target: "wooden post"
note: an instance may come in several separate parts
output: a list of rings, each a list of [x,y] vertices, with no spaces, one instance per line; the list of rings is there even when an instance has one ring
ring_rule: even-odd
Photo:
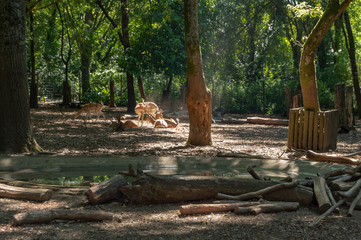
[[[346,98],[345,102],[346,118],[347,125],[350,129],[351,128],[354,126],[353,107],[353,87],[351,86],[346,86]]]

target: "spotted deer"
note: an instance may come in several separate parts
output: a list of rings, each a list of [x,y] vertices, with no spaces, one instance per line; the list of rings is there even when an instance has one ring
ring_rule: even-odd
[[[155,103],[151,102],[144,102],[144,99],[142,103],[138,103],[135,108],[135,112],[138,116],[138,126],[141,119],[141,126],[143,126],[144,114],[155,116],[155,114],[158,110],[159,112],[159,108]]]
[[[73,120],[80,116],[80,115],[85,114],[88,119],[89,119],[92,114],[96,114],[97,116],[97,121],[100,115],[102,115],[104,119],[106,119],[104,114],[102,111],[103,107],[105,107],[101,104],[97,103],[86,103],[81,109],[75,113],[72,117]]]

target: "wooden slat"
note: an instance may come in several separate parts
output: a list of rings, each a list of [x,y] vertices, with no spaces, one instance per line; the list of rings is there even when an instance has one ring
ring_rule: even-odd
[[[294,109],[290,109],[289,116],[289,120],[288,137],[288,148],[291,149],[293,149],[291,148],[295,145],[293,145],[293,139],[295,123],[295,111]]]
[[[320,116],[319,123],[319,129],[318,131],[319,135],[318,146],[318,150],[323,151],[324,151],[323,147],[324,135],[324,121],[325,117],[324,112],[320,112],[319,118]]]
[[[297,146],[300,150],[302,147],[302,139],[303,133],[304,117],[304,110],[302,110],[304,109],[300,110],[299,118],[298,135],[297,144]]]
[[[332,131],[331,127],[330,126],[331,121],[332,123],[332,119],[329,117],[331,116],[329,112],[325,111],[327,112],[324,112],[324,120],[323,118],[324,126],[324,132],[323,136],[324,136],[322,144],[322,150],[325,151],[329,149],[330,143],[330,131]]]
[[[309,121],[309,117],[310,111],[304,111],[304,119],[303,126],[302,143],[302,149],[306,149],[307,148],[308,134]]]
[[[293,145],[296,149],[298,146],[297,142],[298,138],[298,134],[299,118],[299,109],[298,109],[296,110],[295,111],[295,122],[294,129],[293,144]]]
[[[308,136],[307,149],[312,149],[313,135],[313,128],[314,122],[313,122],[314,117],[314,113],[313,111],[309,111],[308,132]]]
[[[314,112],[314,116],[313,133],[313,143],[312,150],[317,151],[318,145],[317,147],[318,143],[318,129],[319,131],[318,126],[319,114],[318,112]]]

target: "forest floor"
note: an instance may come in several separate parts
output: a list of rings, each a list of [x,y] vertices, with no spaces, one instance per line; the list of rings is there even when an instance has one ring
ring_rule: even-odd
[[[274,214],[262,214],[255,216],[243,216],[230,213],[221,213],[180,217],[178,208],[185,203],[154,205],[126,205],[121,202],[113,202],[94,206],[89,205],[85,195],[86,187],[54,187],[54,194],[51,200],[42,203],[29,201],[0,198],[0,239],[166,239],[333,239],[359,239],[361,212],[357,210],[353,217],[346,217],[346,209],[341,209],[341,214],[330,216],[314,227],[308,226],[319,215],[315,207],[303,206],[296,212],[285,212]],[[95,157],[145,157],[216,157],[218,152],[229,152],[265,156],[273,159],[304,160],[304,153],[287,151],[286,146],[288,128],[284,126],[216,123],[212,125],[212,133],[213,145],[204,147],[189,146],[185,144],[188,134],[187,116],[185,112],[164,113],[165,117],[179,118],[180,122],[178,129],[155,129],[146,123],[143,128],[127,130],[123,132],[113,132],[109,126],[110,120],[118,114],[125,114],[124,108],[104,109],[107,120],[90,121],[85,126],[82,118],[74,120],[70,118],[77,109],[62,109],[50,104],[43,104],[40,108],[31,111],[35,137],[40,146],[47,152],[51,152],[55,156],[70,156],[82,158]],[[14,227],[9,224],[14,214],[21,212],[52,209],[82,209],[101,210],[113,213],[113,221],[95,222],[57,221],[45,224],[37,224]],[[338,148],[334,153],[345,154],[360,151],[361,145],[361,122],[357,120],[356,129],[348,133],[338,135]],[[246,115],[228,115],[235,119],[245,119]],[[313,169],[316,177],[317,169]]]

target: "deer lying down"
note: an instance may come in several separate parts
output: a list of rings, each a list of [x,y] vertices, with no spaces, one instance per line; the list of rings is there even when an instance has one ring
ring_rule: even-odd
[[[114,130],[112,131],[125,131],[125,129],[130,128],[137,128],[139,127],[135,122],[131,120],[128,120],[124,122],[120,121],[116,122],[114,121],[113,120],[109,126]]]
[[[104,119],[106,119],[104,114],[102,111],[103,105],[98,103],[88,103],[84,105],[79,111],[75,113],[72,117],[73,120],[77,118],[79,116],[85,113],[88,120],[92,114],[96,114],[97,116],[97,121],[100,115],[102,115]]]
[[[138,103],[135,108],[135,112],[138,116],[138,126],[141,119],[141,126],[143,126],[144,115],[146,114],[150,115],[155,116],[155,113],[160,110],[159,109],[157,105],[155,103],[151,102],[144,102],[144,99],[142,103]]]
[[[155,119],[151,116],[149,115],[144,119],[149,122],[156,128],[177,128],[177,127],[179,123],[179,119],[177,119],[177,122],[171,118],[172,119],[165,119],[161,118]]]

